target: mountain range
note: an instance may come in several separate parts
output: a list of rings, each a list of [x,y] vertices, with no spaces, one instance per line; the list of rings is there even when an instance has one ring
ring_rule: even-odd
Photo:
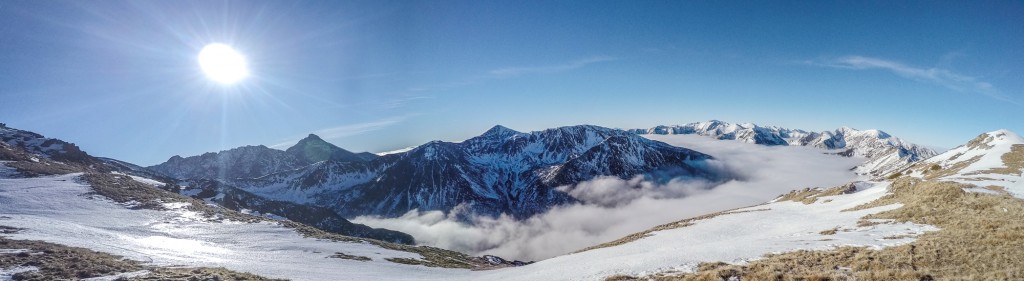
[[[628,178],[639,175],[666,172],[674,176],[713,178],[717,176],[701,168],[700,161],[711,159],[709,155],[647,139],[621,130],[585,125],[522,133],[500,126],[495,126],[478,136],[459,143],[432,141],[405,152],[369,157],[350,157],[355,154],[325,142],[312,134],[284,152],[261,146],[251,146],[186,158],[176,157],[148,169],[182,179],[215,179],[255,194],[276,200],[329,208],[346,217],[365,215],[398,216],[412,210],[428,211],[437,210],[448,212],[457,208],[463,212],[493,216],[504,214],[524,218],[563,204],[575,203],[575,199],[555,189],[601,176]],[[324,160],[303,166],[310,158]],[[347,155],[347,158],[332,158],[324,155]]]
[[[857,173],[877,177],[889,175],[912,163],[938,155],[934,150],[896,138],[880,130],[858,130],[847,127],[842,127],[832,131],[812,132],[796,129],[790,129],[773,126],[762,126],[750,123],[734,124],[716,120],[671,126],[657,126],[646,129],[632,129],[628,131],[639,134],[659,134],[663,135],[682,134],[691,134],[711,137],[721,140],[732,140],[770,146],[806,146],[824,149],[843,156],[867,158],[865,163],[854,168]]]
[[[210,180],[195,179],[189,182],[179,180],[172,176],[119,160],[91,156],[74,144],[57,139],[51,138],[32,132],[8,127],[0,123],[0,162],[14,169],[13,175],[30,177],[74,173],[114,173],[139,177],[162,182],[160,187],[171,191],[180,192],[181,188],[178,184],[191,184],[191,190],[211,190],[206,192],[221,192],[221,197],[216,203],[233,210],[255,209],[263,213],[283,213],[292,221],[306,222],[321,229],[339,234],[407,244],[411,244],[415,241],[408,234],[384,229],[377,229],[351,222],[326,209],[264,199],[241,191],[228,188],[221,188]],[[246,155],[254,157],[245,159],[259,163],[264,163],[260,155]],[[232,151],[252,151],[251,146]],[[252,173],[258,169],[250,167],[243,172]],[[334,155],[346,155],[329,151]],[[208,158],[213,154],[203,154]],[[211,159],[225,159],[215,157]]]
[[[374,157],[346,157],[331,147],[266,153],[291,161],[258,161],[245,168],[211,174],[192,169],[160,171],[113,159],[91,156],[71,143],[0,125],[0,277],[40,280],[99,278],[103,280],[182,278],[214,270],[230,279],[264,280],[228,270],[242,270],[269,277],[299,280],[380,279],[413,280],[623,280],[646,279],[685,280],[1013,280],[1024,276],[1017,253],[1024,251],[1024,223],[1024,138],[1007,130],[990,131],[942,154],[906,164],[883,176],[827,188],[801,188],[761,204],[679,220],[574,252],[531,264],[487,256],[475,258],[450,251],[329,234],[307,226],[396,241],[409,238],[405,234],[350,224],[332,207],[323,207],[316,189],[331,188],[330,182],[355,182],[338,192],[358,195],[377,188],[396,186],[398,196],[415,196],[432,187],[488,198],[512,195],[477,184],[464,187],[396,180],[403,176],[442,183],[478,183],[465,177],[482,175],[480,182],[515,190],[517,185],[541,188],[571,184],[595,175],[654,175],[653,171],[669,170],[678,175],[703,178],[717,176],[702,169],[701,162],[713,159],[710,155],[645,139],[635,133],[592,126],[574,126],[524,133],[498,126],[462,143],[431,142],[406,152]],[[871,143],[896,146],[902,142],[880,131],[836,130],[823,153],[855,155]],[[235,164],[222,159],[253,159],[249,154],[229,157],[188,157],[211,168]],[[740,132],[740,140],[755,143],[772,138]],[[171,172],[199,175],[188,180],[170,176]],[[252,179],[245,174],[274,171]],[[264,191],[293,197],[266,197]],[[242,175],[230,180],[219,176],[231,173]],[[260,181],[275,183],[264,186],[252,183]],[[245,148],[232,153],[253,153]],[[317,143],[317,136],[304,143]],[[479,212],[495,209],[476,207]]]

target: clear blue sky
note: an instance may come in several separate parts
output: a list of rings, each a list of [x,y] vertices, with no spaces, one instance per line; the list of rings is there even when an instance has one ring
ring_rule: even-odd
[[[382,151],[438,140],[459,141],[499,124],[523,131],[583,123],[623,128],[643,127],[717,119],[816,130],[840,127],[877,128],[920,144],[944,147],[957,145],[983,132],[1004,128],[1024,133],[1024,4],[1019,1],[881,1],[831,2],[707,1],[331,1],[315,2],[283,1],[0,1],[0,122],[75,142],[91,153],[151,166],[175,155],[187,156],[249,144],[286,145],[313,131],[339,146],[356,151]],[[203,45],[216,42],[232,45],[248,58],[253,76],[234,86],[221,86],[204,77],[195,59]]]

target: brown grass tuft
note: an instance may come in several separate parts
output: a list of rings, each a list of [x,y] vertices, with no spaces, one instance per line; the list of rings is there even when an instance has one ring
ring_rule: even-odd
[[[816,202],[820,197],[833,196],[853,193],[857,191],[856,187],[852,182],[847,184],[826,189],[816,188],[806,188],[799,190],[795,190],[781,196],[777,201],[786,201],[801,202],[805,204],[811,204]]]

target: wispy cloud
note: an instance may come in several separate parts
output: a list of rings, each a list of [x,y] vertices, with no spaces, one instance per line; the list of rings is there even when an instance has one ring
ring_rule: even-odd
[[[334,139],[350,136],[363,134],[368,132],[380,130],[403,121],[409,116],[396,116],[369,122],[352,124],[350,124],[317,130],[312,133],[315,134],[328,141]],[[301,137],[296,137],[286,141],[269,146],[272,148],[286,148],[291,146],[298,142],[304,135]]]
[[[492,70],[488,73],[502,77],[513,76],[517,76],[527,74],[546,74],[562,72],[581,68],[592,64],[616,60],[617,58],[606,56],[595,56],[565,63],[552,65],[525,67],[511,67]]]
[[[494,69],[483,73],[467,77],[463,79],[444,83],[428,85],[424,85],[408,88],[412,92],[418,92],[440,90],[444,90],[483,83],[494,80],[514,77],[532,74],[551,74],[565,72],[586,67],[593,64],[610,61],[618,60],[618,58],[603,55],[585,58],[553,65],[521,67],[510,67]]]
[[[928,68],[911,66],[900,62],[878,58],[859,56],[846,56],[837,58],[805,62],[813,65],[844,69],[861,70],[884,70],[906,78],[921,82],[936,84],[958,92],[980,94],[991,98],[1016,104],[1018,103],[1002,93],[990,83],[975,77],[957,73],[951,70],[935,67]]]

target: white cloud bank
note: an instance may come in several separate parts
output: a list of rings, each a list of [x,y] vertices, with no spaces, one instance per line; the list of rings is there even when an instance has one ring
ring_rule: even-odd
[[[654,135],[649,138],[707,153],[718,159],[714,166],[741,179],[722,183],[678,179],[663,183],[654,183],[637,178],[626,180],[610,177],[604,177],[561,189],[590,204],[558,207],[520,222],[505,216],[496,218],[476,217],[471,225],[438,211],[424,212],[412,211],[399,218],[384,219],[369,217],[357,217],[353,222],[405,232],[414,236],[420,244],[455,250],[475,255],[490,254],[512,259],[539,260],[575,251],[590,246],[610,241],[662,224],[708,213],[763,203],[791,190],[806,187],[831,187],[857,179],[850,169],[864,160],[824,154],[822,150],[805,147],[771,147],[732,141],[721,141],[701,136],[683,135]]]

